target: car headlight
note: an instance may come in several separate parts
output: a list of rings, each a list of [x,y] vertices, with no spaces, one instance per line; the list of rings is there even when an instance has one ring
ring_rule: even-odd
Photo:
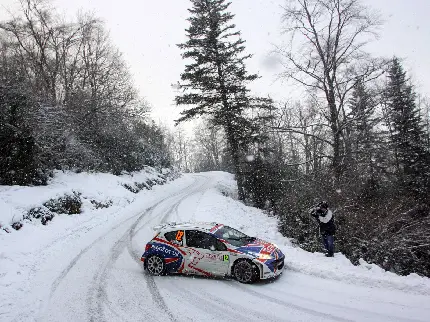
[[[263,254],[251,252],[247,253],[251,255],[254,257],[259,259],[266,260],[273,259],[273,257],[271,255],[267,254]]]
[[[260,259],[268,260],[274,258],[270,255],[266,254],[259,254],[257,257]]]

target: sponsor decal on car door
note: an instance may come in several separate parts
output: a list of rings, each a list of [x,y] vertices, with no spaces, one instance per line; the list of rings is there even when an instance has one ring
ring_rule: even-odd
[[[229,256],[224,245],[225,249],[220,250],[218,243],[223,244],[217,240],[214,236],[197,230],[187,230],[186,235],[187,251],[188,255],[186,261],[187,271],[207,276],[214,275],[223,275],[227,274],[229,262]]]

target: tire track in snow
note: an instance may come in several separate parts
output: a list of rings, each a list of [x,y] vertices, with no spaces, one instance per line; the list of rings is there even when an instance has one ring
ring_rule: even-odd
[[[249,321],[251,315],[254,319],[251,321],[288,321],[290,320],[281,319],[272,315],[266,315],[259,312],[251,309],[238,306],[219,297],[214,296],[210,293],[203,291],[199,289],[198,293],[190,291],[182,286],[180,286],[178,282],[172,280],[171,284],[175,285],[175,290],[180,290],[182,294],[186,293],[188,295],[184,296],[188,299],[192,299],[189,303],[204,311],[209,311],[208,308],[210,308],[213,312],[214,302],[220,309],[215,311],[217,317],[221,312],[226,315],[225,320],[241,321]],[[206,300],[209,299],[210,301]]]
[[[326,302],[319,300],[299,295],[283,290],[275,290],[268,288],[270,292],[274,291],[278,294],[283,294],[287,296],[292,297],[306,301],[320,304],[324,306],[330,305],[332,307],[337,308],[351,312],[351,315],[358,314],[362,317],[365,315],[368,319],[372,318],[372,320],[378,320],[389,317],[391,321],[405,321],[416,322],[421,320],[402,318],[398,317],[371,311],[358,309],[353,307],[348,306],[339,304]],[[406,310],[410,307],[402,305]],[[271,295],[266,295],[269,296]]]
[[[179,299],[181,300],[186,299],[188,304],[202,311],[206,314],[209,314],[216,317],[221,321],[249,321],[249,317],[241,314],[237,312],[237,309],[233,311],[228,309],[216,302],[214,302],[212,298],[208,299],[202,296],[198,296],[184,288],[175,284],[175,289],[170,291],[174,294],[180,294]],[[255,321],[254,319],[250,321]]]
[[[114,245],[111,249],[109,259],[103,268],[96,273],[94,280],[96,281],[95,284],[90,290],[87,302],[89,309],[89,321],[104,321],[103,305],[108,301],[106,290],[108,274],[122,252],[124,248],[128,246],[128,240],[130,235],[140,222],[144,218],[151,215],[155,208],[167,200],[177,196],[175,195],[164,199],[148,209],[142,214],[138,218],[126,232]],[[163,299],[153,286],[151,281],[147,281],[148,287],[154,301],[170,318],[174,322],[174,315],[169,310]],[[155,218],[150,218],[147,222],[152,220]],[[137,256],[132,256],[135,260]],[[145,311],[147,314],[152,312]],[[110,310],[114,309],[109,306]],[[170,208],[171,210],[174,206]],[[137,259],[140,262],[138,258]]]
[[[108,300],[106,290],[108,274],[124,249],[126,248],[133,259],[139,264],[141,263],[139,254],[133,250],[132,241],[137,232],[135,232],[136,228],[141,221],[152,214],[155,208],[167,200],[176,197],[185,192],[181,192],[170,196],[162,200],[150,208],[149,208],[142,214],[139,217],[128,230],[115,244],[112,248],[109,260],[102,270],[97,273],[95,278],[97,286],[93,287],[94,292],[90,293],[88,301],[90,320],[91,321],[103,320],[103,306]],[[148,274],[145,274],[145,280],[153,300],[161,310],[165,312],[169,317],[171,321],[177,321],[174,315],[169,309],[162,296],[159,291],[158,287],[155,282],[154,278]],[[188,193],[173,204],[165,213],[160,222],[164,222],[172,213],[177,210],[181,202],[192,195],[199,192],[194,192]],[[145,227],[147,223],[157,218],[149,218],[142,226],[139,230]],[[200,189],[207,183],[208,179],[204,177],[207,180],[196,189]],[[195,180],[191,187],[198,180]]]
[[[229,286],[233,288],[242,290],[243,292],[251,295],[260,299],[264,299],[270,302],[275,303],[281,306],[299,311],[318,317],[322,317],[326,318],[331,321],[335,321],[348,322],[353,320],[342,318],[337,316],[307,308],[294,304],[282,301],[277,298],[269,296],[265,294],[257,292],[245,286],[239,285],[236,283],[229,283],[225,282]]]
[[[109,259],[102,269],[97,272],[95,276],[95,281],[94,285],[90,290],[87,302],[88,307],[89,321],[93,322],[96,321],[107,321],[104,317],[104,308],[103,308],[105,304],[111,312],[118,316],[120,316],[113,308],[110,304],[106,290],[107,284],[107,279],[109,272],[112,268],[114,264],[118,259],[126,245],[128,236],[128,230],[114,245],[111,249],[111,251]],[[146,212],[140,216],[136,222],[142,219],[142,218],[149,213]],[[150,315],[151,311],[145,310],[145,313]]]
[[[121,227],[122,225],[136,217],[137,215],[134,216],[129,218],[121,222],[117,225],[101,236],[99,237],[86,247],[79,252],[70,262],[69,264],[60,274],[54,281],[52,284],[51,288],[50,299],[53,296],[59,285],[60,285],[62,281],[68,274],[85,253],[89,251],[92,247],[103,239],[112,232],[117,229]]]

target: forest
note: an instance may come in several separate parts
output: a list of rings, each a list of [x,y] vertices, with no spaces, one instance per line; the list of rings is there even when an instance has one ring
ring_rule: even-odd
[[[289,44],[268,49],[279,63],[282,77],[302,87],[306,93],[300,100],[276,101],[269,97],[257,97],[252,92],[249,85],[260,77],[247,71],[247,62],[252,57],[230,10],[230,2],[223,0],[190,0],[187,41],[178,45],[186,64],[181,74],[175,104],[183,109],[175,129],[171,130],[150,120],[148,104],[134,86],[127,65],[102,22],[91,14],[79,14],[74,21],[65,21],[47,4],[34,0],[21,0],[21,14],[0,23],[0,185],[45,185],[53,170],[96,171],[118,174],[124,171],[136,171],[147,165],[158,167],[176,167],[184,172],[225,171],[235,173],[239,199],[279,218],[279,230],[299,246],[309,251],[321,251],[321,243],[317,225],[308,212],[319,201],[326,200],[334,213],[337,229],[335,247],[357,265],[360,258],[402,275],[414,273],[430,277],[430,99],[416,91],[413,79],[408,76],[401,57],[375,57],[366,51],[368,43],[377,41],[378,27],[382,24],[377,14],[357,0],[305,0],[285,1],[280,25]],[[192,137],[185,133],[181,125],[196,119]]]
[[[170,158],[164,139],[164,131],[147,117],[149,110],[148,105],[139,95],[132,82],[128,68],[120,52],[112,43],[103,23],[92,15],[80,14],[75,21],[65,21],[48,3],[37,1],[21,1],[21,14],[0,24],[0,173],[0,183],[8,185],[19,184],[45,184],[53,169],[80,171],[102,171],[115,173],[140,170],[144,165],[157,166],[170,166]]]

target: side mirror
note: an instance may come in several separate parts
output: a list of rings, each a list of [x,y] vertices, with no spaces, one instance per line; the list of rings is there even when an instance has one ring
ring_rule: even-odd
[[[182,241],[172,240],[172,243],[176,245],[181,246],[183,245]]]
[[[216,250],[214,246],[212,245],[209,247],[211,251],[215,251]]]

